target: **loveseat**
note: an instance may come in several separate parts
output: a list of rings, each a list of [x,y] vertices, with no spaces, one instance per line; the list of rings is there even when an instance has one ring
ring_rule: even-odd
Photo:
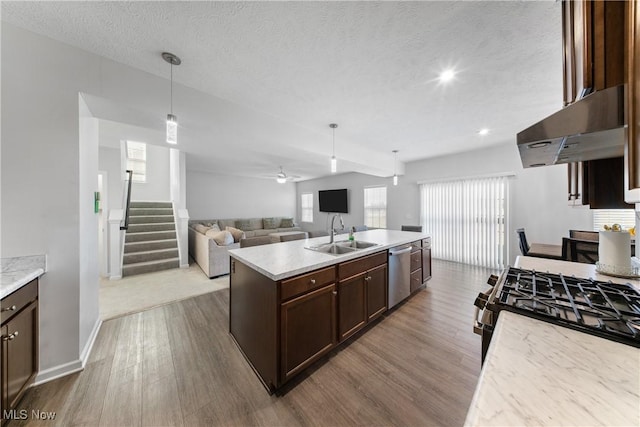
[[[211,278],[230,273],[230,257],[227,250],[239,248],[241,239],[265,238],[272,233],[280,232],[297,231],[301,230],[290,217],[270,217],[266,218],[243,218],[200,220],[189,220],[189,253],[207,276]]]

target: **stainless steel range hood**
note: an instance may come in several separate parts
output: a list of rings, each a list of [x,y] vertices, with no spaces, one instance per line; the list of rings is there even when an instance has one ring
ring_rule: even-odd
[[[592,93],[517,134],[517,143],[524,168],[582,161],[618,157],[624,154],[625,125],[624,110],[624,99],[625,85],[620,85]]]

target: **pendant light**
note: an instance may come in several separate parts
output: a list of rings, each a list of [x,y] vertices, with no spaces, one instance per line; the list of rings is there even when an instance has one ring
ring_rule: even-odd
[[[166,139],[167,143],[172,144],[177,144],[177,125],[178,127],[177,117],[173,113],[173,66],[176,65],[176,66],[181,64],[181,60],[175,55],[171,53],[167,52],[163,52],[162,55],[163,59],[170,64],[171,68],[171,84],[170,88],[171,94],[171,112],[167,115],[166,130]]]
[[[393,185],[396,186],[398,185],[398,177],[396,171],[397,160],[397,156],[398,150],[394,150],[392,151],[394,154],[394,170],[393,181]]]
[[[333,130],[333,148],[331,160],[331,173],[336,173],[337,171],[337,160],[335,156],[335,130],[338,126],[337,124],[333,123],[329,125]]]

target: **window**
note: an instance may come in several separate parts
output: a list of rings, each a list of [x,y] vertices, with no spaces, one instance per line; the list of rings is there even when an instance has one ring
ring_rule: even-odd
[[[593,209],[593,231],[600,231],[604,230],[604,225],[608,225],[610,226],[617,223],[621,225],[623,229],[627,230],[631,228],[635,227],[635,211],[632,209]]]
[[[313,222],[313,193],[301,193],[301,222]]]
[[[508,237],[505,233],[508,221],[507,212],[508,176],[497,176],[484,178],[464,179],[453,181],[421,184],[421,224],[426,232],[432,234],[432,253],[434,258],[493,268],[504,268],[508,244]]]
[[[364,189],[364,222],[367,227],[372,228],[386,228],[387,224],[386,222],[387,206],[387,189],[385,185],[381,187],[372,187]]]
[[[133,182],[143,183],[146,182],[146,145],[145,143],[130,141],[126,141],[127,161],[127,170],[133,170],[132,179]]]

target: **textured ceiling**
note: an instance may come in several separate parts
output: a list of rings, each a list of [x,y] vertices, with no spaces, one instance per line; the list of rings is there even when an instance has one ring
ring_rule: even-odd
[[[337,122],[336,149],[341,171],[353,170],[383,175],[393,173],[391,149],[399,149],[398,159],[404,162],[468,150],[515,140],[515,133],[561,107],[561,34],[560,5],[555,2],[93,2],[2,2],[2,19],[12,24],[165,78],[168,66],[157,53],[168,50],[183,58],[183,64],[174,70],[174,82],[234,103],[265,116],[277,118],[269,132],[279,138],[264,144],[227,130],[230,146],[264,156],[265,161],[236,162],[230,154],[228,161],[209,164],[206,142],[212,140],[212,127],[202,126],[203,135],[182,148],[187,151],[188,169],[229,170],[255,176],[277,172],[277,164],[284,164],[290,173],[308,178],[327,174],[326,146],[311,156],[308,150],[290,149],[301,141],[331,145],[329,123]],[[444,86],[436,80],[440,70],[452,66],[458,71],[454,81]],[[485,127],[492,129],[488,136],[480,137],[476,131]],[[242,126],[249,128],[253,125],[250,117]]]

